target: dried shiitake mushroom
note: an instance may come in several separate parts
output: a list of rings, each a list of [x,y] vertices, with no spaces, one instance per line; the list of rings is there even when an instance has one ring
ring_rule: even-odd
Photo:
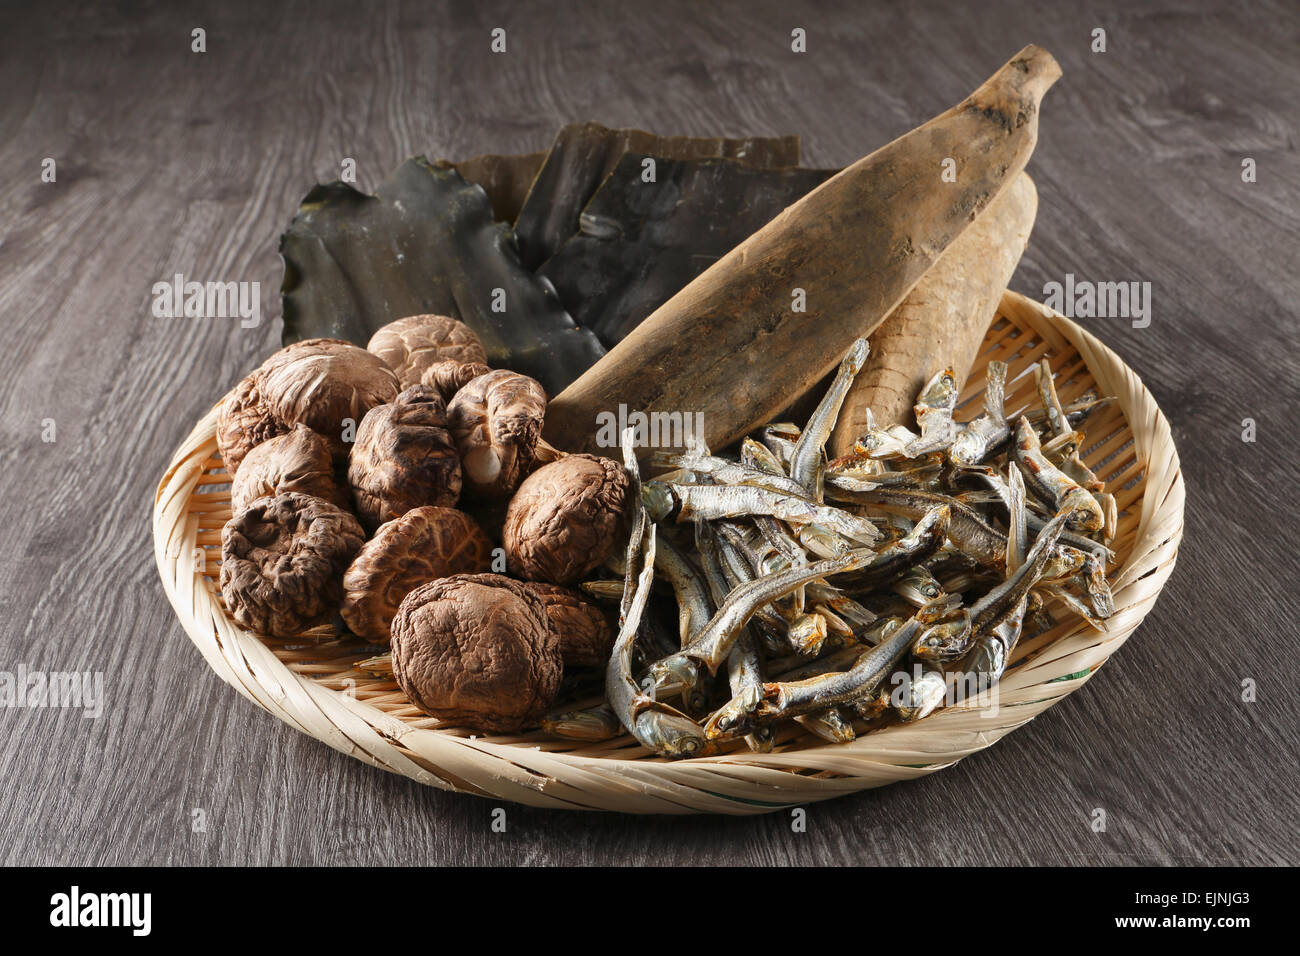
[[[344,597],[340,608],[343,619],[355,634],[382,643],[388,642],[391,622],[405,596],[421,584],[460,573],[483,572],[490,568],[492,545],[484,532],[469,515],[451,508],[425,506],[413,509],[381,526],[373,539],[364,544],[343,577]]]
[[[234,476],[251,448],[288,431],[296,424],[305,424],[324,438],[336,463],[347,459],[348,446],[343,437],[346,420],[357,424],[372,407],[392,400],[398,392],[396,377],[378,357],[343,340],[317,338],[301,341],[272,354],[260,367],[240,381],[224,401],[217,422],[218,447],[228,471]]]
[[[423,373],[420,383],[436,388],[448,404],[459,390],[474,379],[492,370],[485,364],[476,362],[464,363],[457,361],[440,361],[428,367]]]
[[[528,376],[501,368],[479,376],[460,388],[448,406],[448,423],[460,453],[466,490],[473,496],[482,498],[507,496],[515,490],[533,465],[546,410],[546,395],[540,383]]]
[[[560,686],[562,671],[559,640],[550,625],[542,600],[522,583],[494,573],[446,577],[417,588],[405,597],[391,625],[391,647],[394,678],[413,703],[426,714],[477,730],[508,733],[533,725],[551,707]]]
[[[450,360],[460,363],[487,363],[486,354],[478,335],[466,324],[447,315],[424,314],[399,319],[375,331],[367,346],[367,350],[380,358],[397,376],[403,389],[421,383],[425,370],[437,363]]]
[[[614,640],[614,632],[604,611],[581,596],[578,592],[565,587],[539,582],[526,582],[526,586],[543,600],[546,613],[559,640],[561,656],[565,667],[603,667],[608,663]]]
[[[350,494],[336,479],[327,442],[305,425],[299,424],[287,433],[269,439],[255,446],[245,457],[231,484],[231,507],[234,512],[241,511],[257,498],[289,492],[296,492],[324,499],[349,512],[352,506]]]
[[[503,543],[510,572],[529,580],[570,585],[600,566],[624,530],[624,516],[630,506],[630,483],[622,466],[607,458],[573,453],[535,470],[521,485],[510,502],[503,531]]]
[[[286,425],[303,423],[327,440],[334,460],[341,461],[348,456],[348,446],[344,439],[345,422],[359,423],[371,409],[393,400],[399,390],[396,376],[381,360],[366,350],[341,340],[317,338],[295,343],[272,355],[260,368],[260,390],[263,401],[275,417]]]
[[[342,574],[364,542],[364,532],[354,516],[323,499],[295,492],[258,498],[226,523],[222,533],[222,561],[220,583],[223,599],[237,622],[259,633],[279,637],[292,637],[332,615],[342,596]]]
[[[455,504],[461,491],[461,467],[456,446],[448,430],[445,405],[437,391],[430,387],[417,385],[405,390],[391,403],[373,408],[361,422],[350,457],[347,478],[354,494],[358,515],[370,530],[417,507],[428,505],[449,507]]]
[[[233,476],[237,474],[243,460],[254,447],[288,431],[288,427],[274,416],[263,400],[260,387],[260,371],[256,371],[241,380],[225,398],[218,416],[216,434],[219,451],[227,471]]]

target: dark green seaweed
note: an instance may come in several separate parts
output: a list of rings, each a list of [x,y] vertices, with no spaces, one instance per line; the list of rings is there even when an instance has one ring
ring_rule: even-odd
[[[768,138],[722,138],[662,137],[637,129],[610,129],[596,123],[572,124],[561,129],[530,189],[515,224],[524,266],[536,270],[559,249],[563,242],[578,232],[580,214],[602,182],[628,152],[678,159],[729,158],[762,167],[791,167],[799,164],[799,138],[795,136]]]
[[[593,333],[577,326],[548,286],[521,266],[511,228],[495,221],[487,194],[450,168],[436,168],[421,156],[407,161],[369,197],[342,182],[316,186],[310,191],[281,240],[284,344],[315,336],[343,338],[364,345],[378,327],[403,316],[430,312],[458,316],[480,335],[492,366],[510,368],[538,378],[549,395],[557,394],[605,353]]]
[[[580,232],[567,240],[537,273],[550,281],[579,325],[595,332],[607,348],[617,343],[651,313],[721,257],[835,172],[831,170],[761,168],[724,159],[682,160],[656,158],[654,183],[643,181],[643,155],[629,152],[622,158],[580,214]]]

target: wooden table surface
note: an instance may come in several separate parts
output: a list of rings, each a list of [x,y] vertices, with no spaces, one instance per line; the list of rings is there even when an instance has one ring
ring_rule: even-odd
[[[519,9],[482,3],[324,4],[85,2],[7,13],[0,43],[0,311],[5,325],[0,357],[0,670],[102,671],[106,704],[99,720],[50,709],[0,709],[0,863],[856,863],[1217,864],[1297,862],[1296,424],[1300,222],[1300,9],[1293,3],[1102,2],[1084,6],[939,3],[529,4]],[[545,149],[561,123],[590,119],[678,134],[802,134],[807,165],[844,165],[949,107],[1029,41],[1049,48],[1065,72],[1045,101],[1039,146],[1029,168],[1041,194],[1038,222],[1013,287],[1041,299],[1045,282],[1065,277],[1151,282],[1154,316],[1144,330],[1116,318],[1086,323],[1142,376],[1171,419],[1188,488],[1185,542],[1171,581],[1140,631],[1085,687],[991,749],[927,778],[810,807],[806,833],[793,833],[788,813],[755,818],[630,818],[509,807],[505,834],[491,830],[493,802],[431,790],[341,755],[257,710],[215,677],[183,634],[157,580],[149,530],[154,488],[175,447],[216,398],[279,344],[277,236],[312,182],[337,179],[342,158],[353,157],[364,189],[412,154],[446,157]],[[231,320],[153,318],[150,287],[178,272],[202,280],[259,280],[266,314],[256,329]],[[509,52],[492,55],[489,32],[505,26]],[[807,54],[790,52],[792,28],[807,30]],[[190,52],[193,28],[206,29],[207,53]],[[1091,51],[1096,27],[1106,29],[1107,52]],[[56,182],[41,181],[44,158],[56,160]],[[1242,182],[1244,158],[1256,161],[1257,182]],[[1256,421],[1257,441],[1242,442],[1244,418]],[[1106,810],[1106,831],[1091,829],[1094,808]]]

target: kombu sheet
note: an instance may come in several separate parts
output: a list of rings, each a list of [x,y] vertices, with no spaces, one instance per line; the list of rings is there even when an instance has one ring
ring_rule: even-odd
[[[455,162],[440,160],[434,165],[455,168],[468,182],[479,185],[487,192],[495,219],[502,222],[513,223],[519,214],[532,183],[547,157],[547,151],[527,154],[502,155],[486,154]]]
[[[672,159],[729,158],[760,167],[797,167],[801,155],[798,136],[766,138],[666,137],[635,129],[611,129],[596,123],[572,124],[561,129],[529,191],[515,223],[523,264],[534,270],[556,253],[564,242],[579,231],[579,215],[603,181],[628,152]]]
[[[456,162],[409,159],[370,196],[340,182],[313,187],[282,239],[284,344],[321,335],[365,344],[381,325],[408,315],[430,312],[459,316],[482,337],[491,364],[535,376],[553,397],[658,307],[719,258],[832,173],[798,168],[798,136],[762,138],[672,137],[587,123],[563,127],[548,153],[484,155]],[[654,182],[644,181],[644,160],[655,159]]]
[[[669,298],[787,207],[834,174],[833,170],[757,167],[723,159],[675,160],[656,157],[654,182],[643,180],[643,155],[626,153],[580,214],[580,228],[538,272],[552,283],[576,323],[595,332],[607,348],[612,347]]]
[[[373,332],[383,325],[403,316],[433,312],[459,317],[480,334],[491,365],[510,368],[535,377],[553,397],[605,353],[592,332],[578,327],[546,283],[521,266],[510,226],[495,221],[488,195],[450,168],[437,168],[421,157],[408,160],[370,196],[342,183],[315,186],[305,199],[279,245],[284,265],[282,296],[285,344],[315,336],[343,338],[364,346]]]

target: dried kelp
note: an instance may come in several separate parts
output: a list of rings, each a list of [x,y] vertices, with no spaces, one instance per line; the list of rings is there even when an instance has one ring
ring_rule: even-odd
[[[643,181],[643,154],[627,152],[598,189],[580,216],[580,232],[566,241],[538,272],[553,283],[561,300],[580,325],[595,332],[606,347],[612,347],[646,317],[717,260],[791,204],[831,176],[836,171],[793,168],[762,168],[724,159],[688,160],[656,159],[655,182]]]
[[[434,164],[443,168],[454,167],[468,182],[482,186],[491,201],[494,217],[499,221],[512,223],[518,215],[532,183],[547,157],[547,153],[543,151],[529,154],[499,155],[486,154],[455,162],[440,160]]]
[[[479,334],[493,366],[510,368],[538,379],[550,395],[555,395],[605,353],[594,334],[576,325],[548,286],[521,266],[512,232],[506,224],[494,222],[488,195],[450,168],[437,168],[420,156],[406,162],[370,196],[339,182],[315,186],[309,193],[279,244],[284,266],[282,293],[285,344],[315,336],[344,338],[364,345],[376,328],[405,315],[434,312],[460,317]]]
[[[524,265],[535,270],[559,249],[563,242],[578,232],[580,214],[604,179],[628,151],[675,159],[732,158],[762,168],[797,166],[799,162],[799,137],[793,136],[770,138],[715,138],[665,137],[634,129],[610,129],[596,123],[567,125],[560,131],[532,185],[515,224]]]

